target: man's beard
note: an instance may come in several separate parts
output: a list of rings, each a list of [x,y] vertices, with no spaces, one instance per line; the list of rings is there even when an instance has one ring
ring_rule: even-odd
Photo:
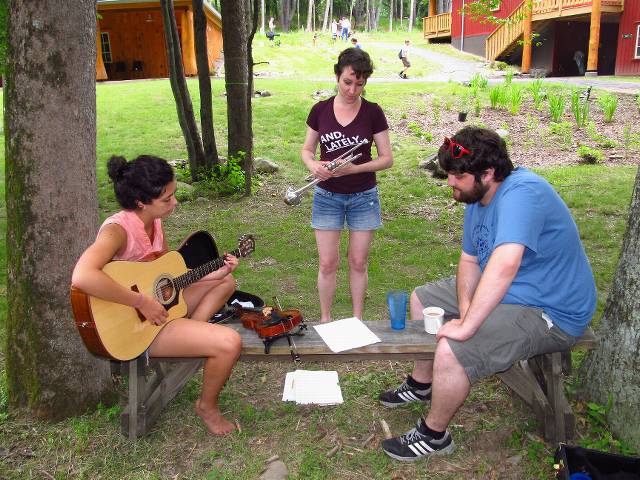
[[[489,185],[485,185],[481,182],[476,180],[474,182],[472,190],[468,192],[464,192],[458,189],[454,189],[454,196],[457,191],[458,196],[457,198],[453,197],[458,201],[468,204],[472,204],[477,202],[481,200],[489,189]]]

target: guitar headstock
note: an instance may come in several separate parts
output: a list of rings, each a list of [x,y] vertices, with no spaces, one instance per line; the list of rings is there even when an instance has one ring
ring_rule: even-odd
[[[255,249],[255,241],[253,236],[248,234],[244,234],[239,238],[238,245],[238,251],[241,257],[245,257],[252,253]]]

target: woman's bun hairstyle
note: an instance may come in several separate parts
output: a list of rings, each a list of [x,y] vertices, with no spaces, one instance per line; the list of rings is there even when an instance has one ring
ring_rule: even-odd
[[[174,178],[173,169],[163,158],[147,155],[142,155],[129,162],[123,156],[112,156],[108,161],[107,166],[108,174],[113,182],[116,199],[124,210],[135,210],[139,203],[148,204],[162,195],[166,187]]]
[[[109,160],[107,166],[108,174],[112,181],[116,182],[115,181],[122,176],[125,170],[129,166],[125,158],[121,156],[117,156],[113,155]]]

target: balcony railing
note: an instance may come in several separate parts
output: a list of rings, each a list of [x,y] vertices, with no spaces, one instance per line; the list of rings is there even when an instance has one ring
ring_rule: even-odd
[[[427,17],[423,17],[423,32],[424,38],[434,38],[446,36],[451,36],[451,13],[444,13],[438,15]]]

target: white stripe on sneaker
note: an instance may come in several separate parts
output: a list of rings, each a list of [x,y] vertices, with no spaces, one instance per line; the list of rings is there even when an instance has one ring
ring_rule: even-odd
[[[421,450],[417,448],[417,444],[414,445],[410,444],[408,446],[416,456],[420,457],[425,455],[425,453]]]
[[[409,391],[405,392],[401,392],[397,395],[406,402],[410,402],[414,401],[419,400],[412,391]]]
[[[427,452],[431,452],[435,451],[435,449],[431,447],[428,443],[423,440],[417,443],[424,448]]]

